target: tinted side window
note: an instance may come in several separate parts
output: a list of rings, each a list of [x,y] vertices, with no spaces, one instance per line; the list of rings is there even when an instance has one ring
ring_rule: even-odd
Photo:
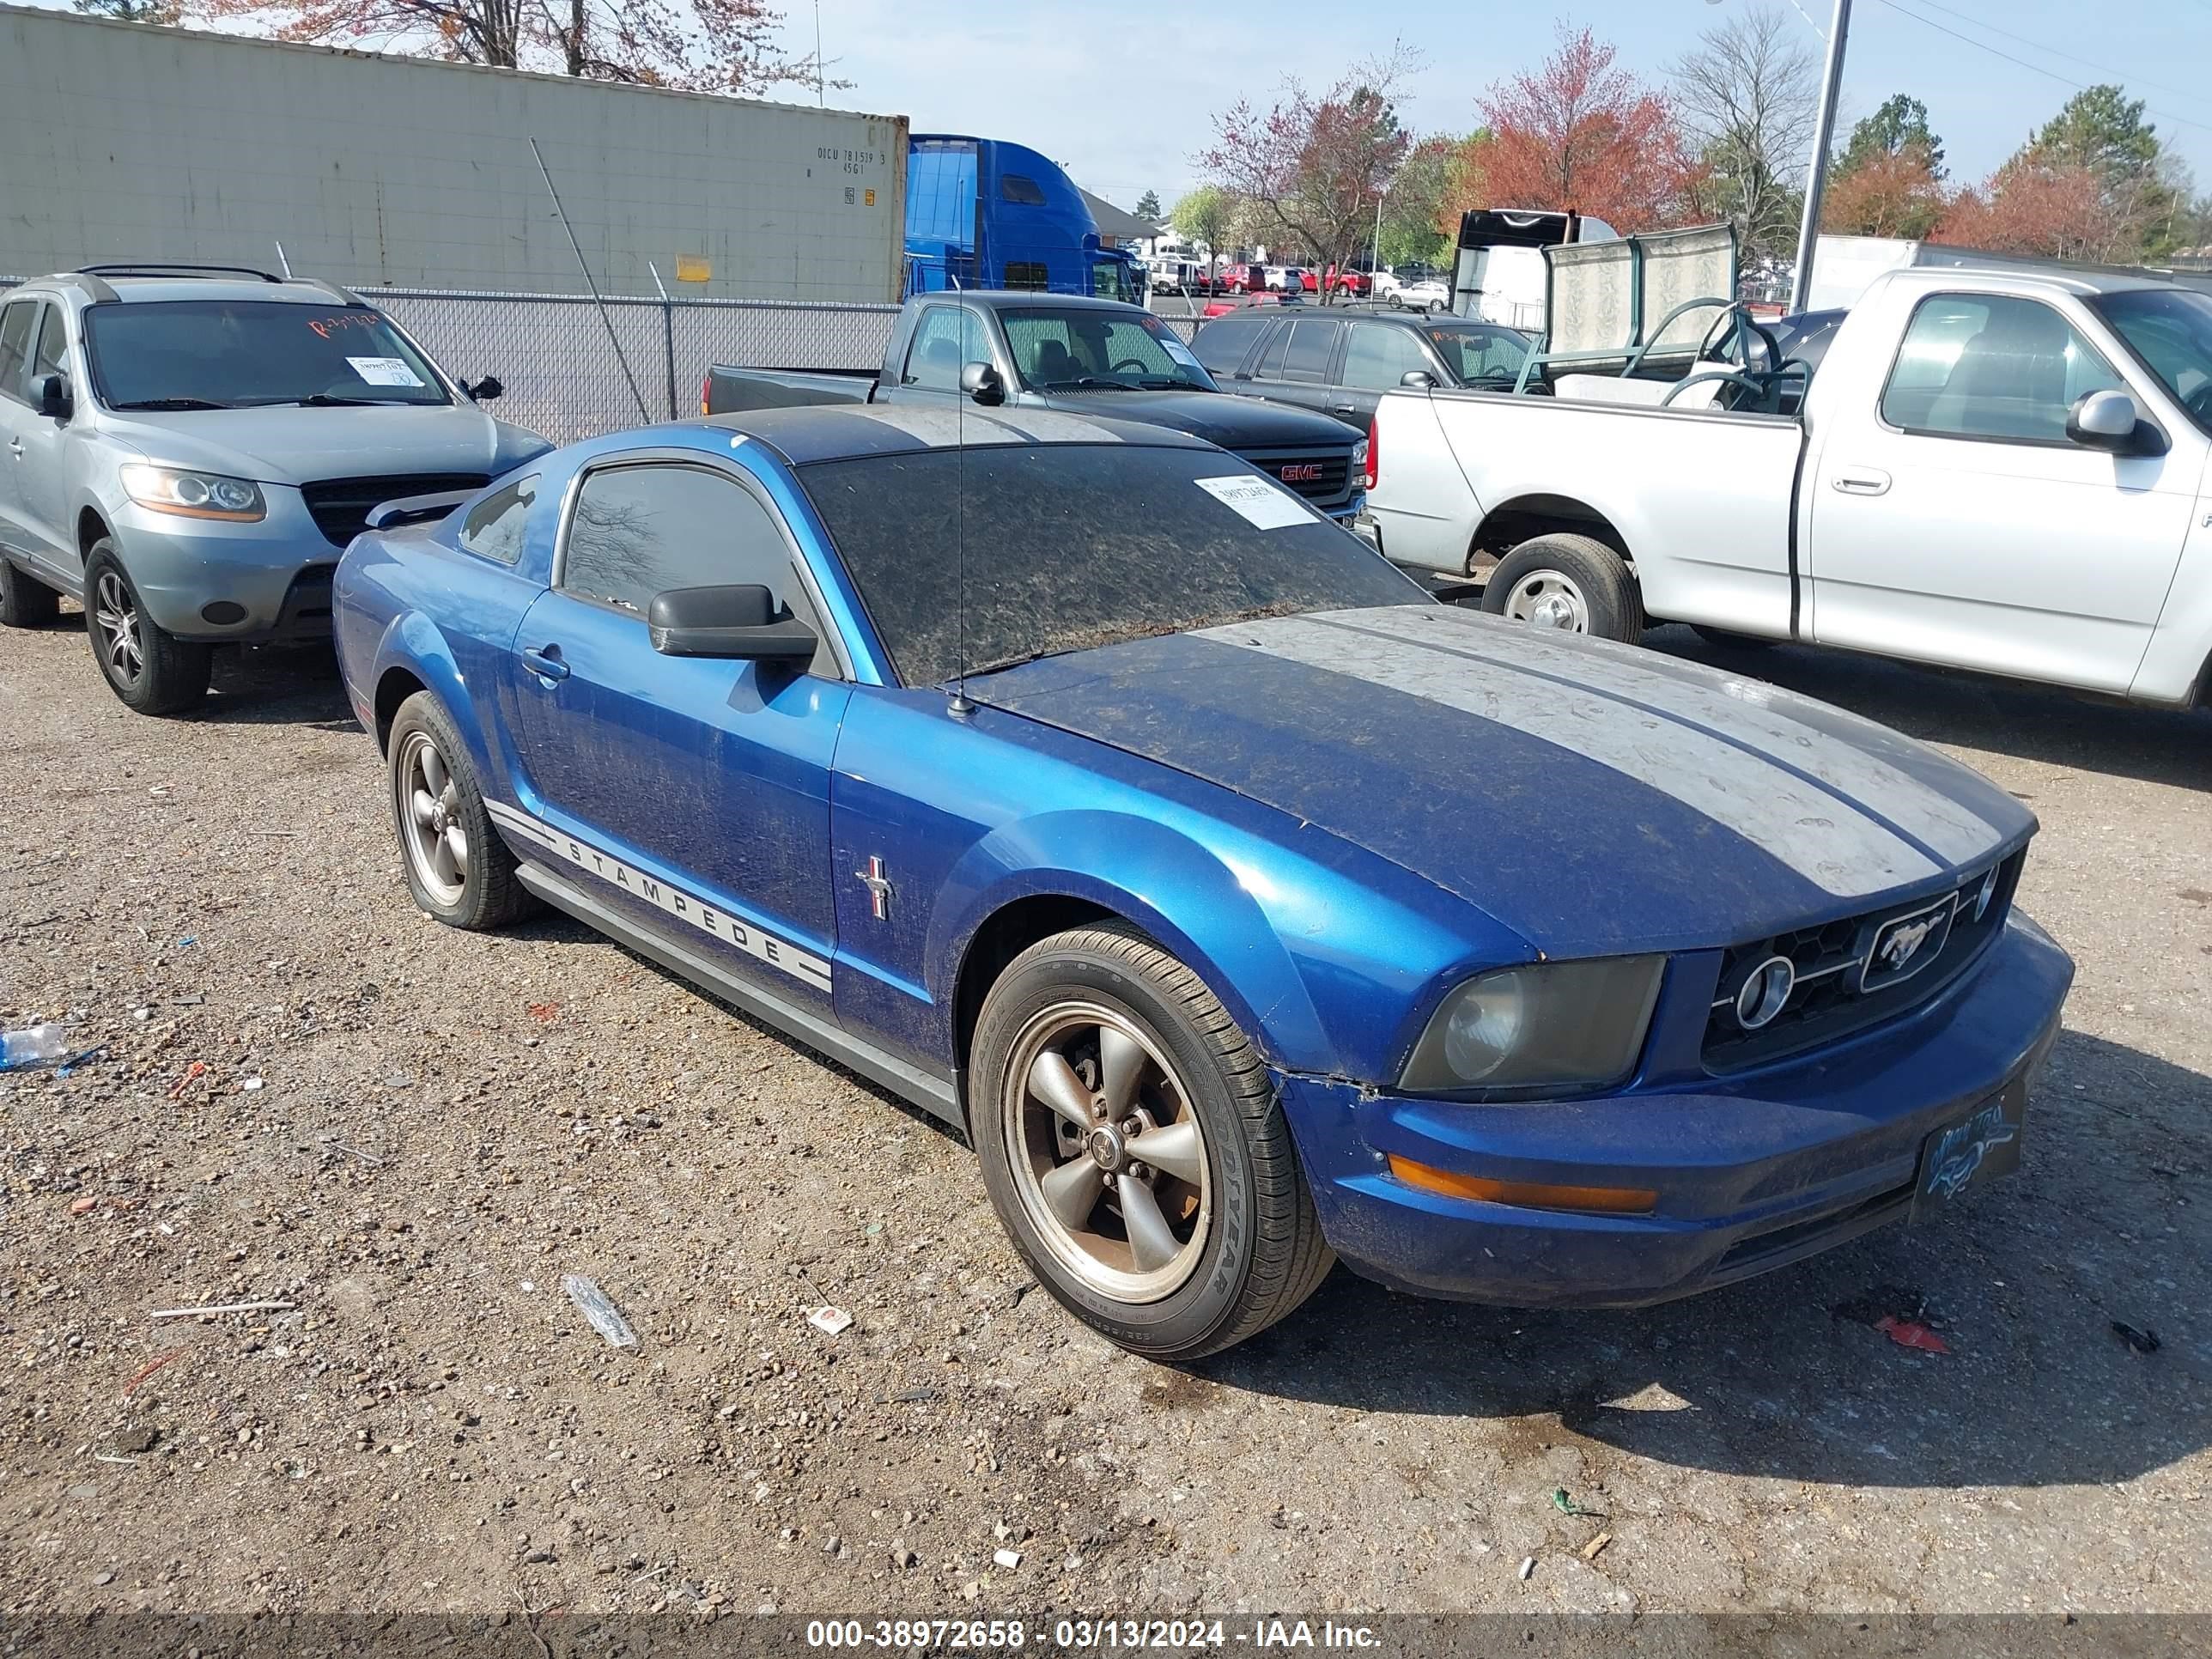
[[[1002,175],[1000,191],[1003,199],[1008,202],[1029,205],[1043,205],[1045,202],[1043,191],[1035,180],[1024,175],[1009,173]]]
[[[1347,387],[1381,391],[1397,388],[1406,373],[1415,371],[1434,372],[1410,330],[1382,323],[1362,322],[1352,325],[1341,381]]]
[[[26,299],[10,302],[0,309],[0,392],[20,398],[22,371],[29,347],[30,330],[40,308],[40,301]]]
[[[904,385],[940,391],[957,392],[961,369],[967,362],[988,359],[980,325],[974,313],[957,306],[938,306],[928,308],[915,326],[903,378]]]
[[[1005,285],[1009,290],[1043,292],[1048,291],[1050,287],[1049,269],[1043,262],[1010,262],[1005,265]]]
[[[1303,319],[1292,325],[1283,372],[1288,380],[1320,382],[1328,379],[1335,344],[1344,325],[1333,320]]]
[[[1190,345],[1193,353],[1206,368],[1218,375],[1232,373],[1250,349],[1265,323],[1264,319],[1223,318],[1200,325]]]
[[[468,512],[458,538],[459,545],[469,552],[508,566],[518,562],[532,506],[536,498],[539,479],[534,475],[512,483],[483,499]]]
[[[2008,295],[1930,295],[1915,311],[1880,405],[1884,420],[1904,429],[1937,435],[2063,443],[2070,404],[2089,391],[2124,387],[2109,364],[2052,307]]]
[[[1267,344],[1261,359],[1251,372],[1254,379],[1280,379],[1285,377],[1285,364],[1291,325],[1285,323],[1279,325]]]

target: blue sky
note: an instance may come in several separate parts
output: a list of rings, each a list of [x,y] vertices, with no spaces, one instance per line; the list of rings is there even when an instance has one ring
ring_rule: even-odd
[[[831,101],[911,117],[917,130],[956,130],[1023,141],[1057,158],[1086,186],[1127,207],[1147,187],[1170,200],[1195,176],[1189,156],[1208,142],[1211,113],[1245,93],[1261,100],[1288,73],[1323,87],[1352,58],[1389,47],[1395,33],[1428,56],[1407,117],[1417,128],[1463,130],[1474,124],[1474,96],[1494,80],[1542,60],[1562,17],[1615,42],[1624,67],[1652,80],[1702,31],[1753,0],[1581,0],[1571,10],[1484,0],[1393,0],[1380,7],[1316,0],[1189,6],[1093,0],[819,0],[823,49],[855,87]],[[1955,178],[1980,179],[2073,93],[2070,86],[1938,32],[1936,23],[2077,84],[2117,79],[2166,118],[2152,117],[2212,191],[2212,0],[1855,0],[1843,97],[1845,124],[1901,90],[1925,101]],[[811,0],[780,0],[794,49],[811,50],[814,17]],[[1797,0],[1825,32],[1833,0]],[[1792,11],[1789,17],[1816,52],[1822,38]]]

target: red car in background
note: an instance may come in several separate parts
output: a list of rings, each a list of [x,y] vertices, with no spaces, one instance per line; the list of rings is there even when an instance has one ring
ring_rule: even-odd
[[[1264,267],[1244,264],[1232,264],[1223,268],[1217,282],[1217,289],[1222,293],[1246,294],[1265,290]]]
[[[1264,306],[1302,306],[1304,302],[1301,294],[1261,291],[1243,293],[1234,298],[1218,297],[1209,302],[1200,313],[1201,319],[1213,319],[1243,308]]]
[[[1332,267],[1328,274],[1333,291],[1341,296],[1364,297],[1371,292],[1372,283],[1370,273],[1364,270],[1348,269],[1340,271]]]

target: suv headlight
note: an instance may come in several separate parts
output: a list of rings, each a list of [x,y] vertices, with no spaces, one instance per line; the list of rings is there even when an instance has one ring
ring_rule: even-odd
[[[1622,1080],[1633,1070],[1654,1010],[1665,963],[1664,957],[1637,957],[1530,964],[1486,973],[1464,982],[1448,995],[1431,1020],[1401,1074],[1401,1087],[1418,1091],[1544,1086],[1566,1088],[1597,1086]]]
[[[153,510],[189,517],[252,522],[265,517],[265,503],[258,485],[249,481],[225,476],[133,463],[118,469],[123,487],[133,502]]]
[[[1363,471],[1366,465],[1370,451],[1370,444],[1368,439],[1363,438],[1357,441],[1353,448],[1351,464],[1352,469],[1355,473]]]

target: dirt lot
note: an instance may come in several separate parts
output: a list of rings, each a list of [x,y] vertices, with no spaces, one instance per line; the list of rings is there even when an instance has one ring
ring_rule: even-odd
[[[0,717],[10,773],[0,843],[0,1026],[61,1016],[106,1055],[72,1072],[1,1078],[0,1610],[533,1609],[937,1613],[1214,1609],[2212,1610],[2212,719],[2145,714],[1794,650],[1729,659],[1938,741],[2030,801],[2045,823],[2022,900],[2077,956],[2081,975],[2032,1121],[2025,1173],[1936,1228],[1888,1233],[1729,1291],[1642,1314],[1524,1315],[1398,1298],[1340,1271],[1298,1316],[1243,1350],[1186,1374],[1120,1356],[1027,1285],[957,1139],[574,926],[550,921],[493,939],[432,926],[403,896],[373,753],[319,655],[228,664],[203,717],[174,723],[128,714],[98,683],[80,632],[71,626],[0,638]],[[1948,1353],[1912,1352],[1835,1309],[1867,1297],[1890,1310],[1922,1297]],[[568,1273],[595,1277],[638,1328],[635,1351],[611,1351],[562,1294]],[[150,1310],[236,1300],[289,1302],[291,1311],[155,1322]],[[855,1316],[835,1339],[805,1323],[824,1301]],[[2147,1355],[2112,1334],[2114,1319],[2160,1336]]]

